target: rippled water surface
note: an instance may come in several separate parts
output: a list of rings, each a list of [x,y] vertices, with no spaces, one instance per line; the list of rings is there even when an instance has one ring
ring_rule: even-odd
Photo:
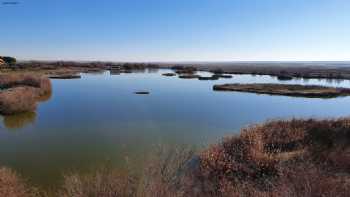
[[[265,76],[236,75],[231,79],[222,79],[215,81],[201,81],[194,79],[180,79],[176,77],[167,77],[160,75],[170,70],[151,71],[117,75],[111,75],[107,72],[100,74],[83,74],[82,79],[66,80],[52,80],[53,88],[53,94],[49,100],[40,104],[36,113],[27,113],[14,116],[0,117],[0,165],[14,168],[35,183],[39,185],[50,185],[59,181],[62,174],[73,170],[87,171],[107,161],[112,165],[119,166],[125,165],[125,161],[132,166],[142,165],[145,158],[158,144],[180,145],[185,144],[202,147],[217,140],[226,135],[237,133],[240,128],[249,124],[277,118],[308,117],[337,117],[350,115],[350,97],[345,97],[330,99],[300,98],[281,96],[258,95],[250,93],[228,92],[215,92],[211,89],[214,84],[231,83],[272,83],[315,84],[331,86],[350,87],[350,81],[305,80],[279,81],[275,77]],[[149,91],[150,95],[136,95],[134,91]],[[204,76],[209,73],[199,73]]]

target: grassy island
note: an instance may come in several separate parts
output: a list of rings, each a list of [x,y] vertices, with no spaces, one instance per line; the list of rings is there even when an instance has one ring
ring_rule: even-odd
[[[1,74],[0,77],[0,114],[7,115],[32,111],[36,109],[37,102],[44,101],[50,98],[52,90],[51,83],[49,79],[45,77],[37,75],[27,74]]]
[[[236,84],[232,84],[214,85],[213,88],[216,91],[227,91],[248,92],[260,94],[280,95],[300,97],[319,98],[332,98],[342,96],[350,96],[350,89],[346,88],[338,88],[321,86],[313,85],[298,85],[276,84],[260,84],[256,83],[252,84]]]

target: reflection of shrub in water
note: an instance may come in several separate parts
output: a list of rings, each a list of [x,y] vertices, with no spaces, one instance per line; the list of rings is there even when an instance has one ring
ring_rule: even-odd
[[[26,125],[34,123],[36,119],[36,113],[34,112],[26,112],[22,113],[13,115],[4,116],[4,124],[6,128],[11,129],[17,129],[25,127]]]
[[[51,100],[52,94],[51,88],[49,91],[44,92],[40,95],[37,97],[37,101],[40,102],[45,102],[49,100],[50,98]]]
[[[147,69],[148,73],[157,73],[159,70],[159,68],[149,68]]]

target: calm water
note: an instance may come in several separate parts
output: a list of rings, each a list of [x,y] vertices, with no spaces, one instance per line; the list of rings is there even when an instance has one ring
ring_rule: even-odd
[[[217,81],[203,81],[160,76],[168,70],[159,70],[158,72],[150,71],[142,73],[111,75],[107,72],[103,74],[83,74],[82,79],[68,80],[52,80],[53,86],[53,94],[48,101],[40,104],[36,113],[28,113],[10,117],[0,117],[0,165],[12,167],[38,185],[47,186],[53,185],[59,181],[62,173],[77,170],[84,172],[106,162],[119,167],[125,165],[125,160],[130,165],[141,165],[149,153],[159,144],[187,144],[201,147],[206,144],[215,142],[224,136],[239,132],[239,128],[250,124],[276,118],[309,117],[337,117],[349,115],[350,97],[331,99],[299,98],[280,96],[258,95],[249,93],[227,92],[215,92],[211,90],[214,84],[227,83],[252,83],[256,82],[271,83],[316,84],[331,86],[350,87],[350,81],[304,80],[297,80],[282,82],[273,77],[267,76],[234,75],[233,79],[221,79]],[[132,92],[145,90],[150,91],[150,95],[137,95]],[[200,73],[205,76],[209,73]]]

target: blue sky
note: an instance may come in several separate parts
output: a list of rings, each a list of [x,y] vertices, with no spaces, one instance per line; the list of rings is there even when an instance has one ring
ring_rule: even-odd
[[[250,61],[337,60],[350,60],[350,0],[344,0],[97,0],[16,0],[21,3],[17,5],[0,5],[0,54],[15,56],[20,59],[57,60],[91,60],[128,61]]]

